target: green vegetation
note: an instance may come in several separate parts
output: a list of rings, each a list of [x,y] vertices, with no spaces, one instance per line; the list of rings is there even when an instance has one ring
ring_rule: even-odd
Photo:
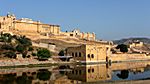
[[[38,71],[37,76],[38,79],[41,80],[45,81],[50,79],[51,75],[51,72],[46,69],[42,69]]]
[[[23,53],[25,50],[25,46],[24,46],[20,44],[16,46],[16,50],[21,53]]]
[[[37,52],[38,59],[41,60],[46,60],[51,57],[51,52],[47,49],[39,49]]]
[[[64,56],[64,50],[62,50],[57,54],[60,56]]]
[[[60,56],[64,56],[65,55],[65,51],[63,50],[62,50],[57,54]],[[60,58],[60,60],[65,61],[68,59],[66,58]]]
[[[2,34],[4,33],[1,33],[0,38],[0,42],[4,42],[7,43],[11,42],[12,38],[12,35],[8,33]]]
[[[12,35],[8,33],[3,33],[5,34],[1,33],[0,36],[1,47],[0,50],[3,50],[3,55],[4,53],[5,57],[14,58],[16,57],[16,53],[20,53],[24,56],[22,57],[26,57],[27,53],[27,51],[32,51],[33,50],[32,45],[32,43],[30,39],[24,36],[22,36]]]
[[[117,46],[116,49],[120,49],[120,52],[124,52],[122,53],[128,52],[128,48],[127,45],[123,44],[121,44]]]
[[[6,51],[5,56],[6,56],[10,58],[16,58],[16,56],[15,52],[11,51],[7,52]]]
[[[37,56],[37,54],[36,53],[32,53],[32,56]]]
[[[33,47],[29,47],[28,50],[29,51],[33,51]]]

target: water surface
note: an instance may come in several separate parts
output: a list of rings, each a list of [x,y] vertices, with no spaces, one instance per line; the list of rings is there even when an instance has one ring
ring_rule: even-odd
[[[36,67],[28,68],[30,67],[18,68],[1,68],[0,71],[0,84],[72,84],[85,83],[83,84],[90,83],[106,83],[116,81],[120,81],[139,80],[144,80],[144,79],[148,80],[150,77],[150,62],[146,61],[141,61],[143,62],[135,62],[117,63],[113,63],[108,65],[106,64],[100,64],[82,65],[61,65],[46,67]]]

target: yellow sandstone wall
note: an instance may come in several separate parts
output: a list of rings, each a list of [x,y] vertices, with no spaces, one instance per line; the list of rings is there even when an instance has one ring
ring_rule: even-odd
[[[86,45],[82,45],[78,47],[73,47],[67,48],[67,55],[72,56],[73,56],[73,57],[75,60],[86,61]]]
[[[110,58],[112,62],[113,61],[127,61],[140,60],[148,60],[149,59],[150,61],[150,56],[146,56],[145,54],[112,54]]]
[[[96,44],[98,45],[94,44],[85,44],[87,45],[82,45],[77,47],[73,47],[67,48],[67,55],[72,56],[73,56],[74,59],[79,61],[88,62],[106,62],[106,57],[109,57],[109,54],[107,54],[111,52],[108,52],[109,50],[107,46],[103,44],[98,44],[100,45]]]
[[[37,24],[30,23],[22,22],[15,22],[15,26],[14,24],[15,30],[18,30],[24,32],[37,32],[37,28],[38,28]]]

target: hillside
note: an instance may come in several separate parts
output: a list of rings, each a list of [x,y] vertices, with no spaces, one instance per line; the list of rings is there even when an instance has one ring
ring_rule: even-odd
[[[150,44],[150,38],[125,38],[127,39],[115,40],[113,41],[115,45],[116,44],[128,44],[128,43],[133,41],[134,40],[138,40],[144,42],[146,44]]]

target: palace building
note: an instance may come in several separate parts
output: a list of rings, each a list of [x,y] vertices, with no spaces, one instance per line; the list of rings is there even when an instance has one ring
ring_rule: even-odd
[[[66,55],[68,56],[72,56],[74,60],[78,61],[82,63],[91,63],[104,62],[108,62],[110,54],[110,47],[111,47],[110,45],[102,44],[83,44],[83,45],[75,47],[70,47],[66,49]]]
[[[79,32],[81,31],[76,29],[71,32],[63,32],[60,30],[60,26],[58,25],[50,24],[46,24],[39,21],[33,21],[32,19],[26,18],[17,19],[15,15],[13,14],[8,14],[5,16],[0,16],[0,31],[8,32],[15,31],[21,32],[32,33],[39,33],[41,35],[48,36],[52,36],[52,35],[60,37],[63,36],[76,38],[80,39],[89,40],[95,40],[96,37],[94,33],[91,33],[87,32],[89,33]]]
[[[0,29],[4,31],[10,31],[14,30],[22,32],[38,33],[45,34],[47,33],[56,35],[60,34],[60,26],[58,25],[53,25],[41,23],[40,21],[34,21],[31,19],[26,18],[16,19],[15,15],[11,14],[9,14],[6,16],[0,17]]]

